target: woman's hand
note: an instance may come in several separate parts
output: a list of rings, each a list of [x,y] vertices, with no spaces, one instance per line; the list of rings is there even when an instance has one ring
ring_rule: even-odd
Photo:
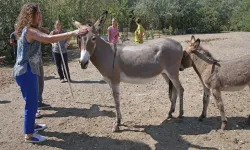
[[[10,39],[10,45],[12,46],[16,46],[16,42],[15,44],[13,39]]]
[[[73,31],[74,36],[82,35],[86,35],[88,32],[88,28],[86,27],[82,27],[78,29]]]
[[[118,38],[119,37],[119,33],[117,33],[115,37],[116,38]]]

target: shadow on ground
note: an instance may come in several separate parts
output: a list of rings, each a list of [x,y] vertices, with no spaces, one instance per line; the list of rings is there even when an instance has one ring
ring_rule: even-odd
[[[44,76],[44,80],[48,80],[59,79],[58,77],[54,76]]]
[[[115,117],[115,113],[112,111],[105,111],[107,110],[100,111],[100,109],[98,105],[94,104],[88,109],[84,108],[71,108],[53,107],[48,108],[45,110],[52,110],[57,112],[53,114],[45,114],[41,116],[44,117],[67,117],[72,116],[88,118],[93,118],[102,116],[111,117],[111,118]]]
[[[157,150],[175,149],[182,150],[187,150],[190,148],[202,149],[211,150],[217,150],[217,148],[211,147],[204,147],[200,145],[196,145],[189,142],[185,140],[182,136],[185,135],[196,135],[207,134],[213,130],[217,130],[220,129],[220,117],[214,117],[206,118],[203,122],[199,122],[196,117],[186,117],[180,120],[177,119],[167,120],[164,121],[159,125],[133,126],[134,130],[129,130],[125,129],[125,133],[127,131],[144,132],[150,135],[153,139],[157,141],[157,144],[155,145],[156,149]],[[248,118],[240,117],[230,117],[232,118],[228,118],[228,125],[226,130],[249,130],[250,128],[250,124]],[[206,140],[212,140],[207,137],[205,138],[204,138],[202,142],[206,143]],[[220,132],[224,132],[222,131],[217,131]]]
[[[0,104],[4,104],[11,103],[11,101],[4,100],[0,100]]]
[[[73,132],[69,133],[57,132],[46,132],[46,131],[42,134],[48,137],[55,137],[61,141],[49,140],[45,141],[42,145],[45,145],[56,148],[69,150],[73,149],[76,150],[129,150],[151,150],[151,148],[146,144],[140,142],[127,140],[123,140],[113,139],[108,137],[104,137],[90,136],[84,133],[79,133]]]
[[[72,80],[71,83],[76,83],[76,84],[80,83],[89,84],[108,84],[106,82],[102,80],[96,81],[86,80],[82,81],[78,81]]]

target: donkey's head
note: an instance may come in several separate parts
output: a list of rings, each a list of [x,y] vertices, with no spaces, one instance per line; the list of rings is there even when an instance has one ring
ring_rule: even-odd
[[[82,25],[82,24],[76,21],[73,22],[74,25],[78,28],[87,28],[88,32],[88,33],[83,36],[78,37],[81,53],[81,56],[79,62],[81,64],[81,68],[84,69],[86,69],[88,65],[90,57],[94,54],[96,47],[97,38],[99,37],[100,31],[104,24],[105,23],[108,12],[106,11],[104,11],[94,25],[90,24],[86,25]]]
[[[200,44],[200,39],[195,40],[195,38],[196,37],[192,36],[190,42],[189,41],[188,45],[183,54],[183,56],[181,64],[182,69],[183,69],[187,68],[192,67],[192,63],[193,63],[191,58],[190,55],[192,53],[198,49]]]
[[[206,62],[206,63],[213,64],[220,66],[218,63],[219,61],[214,58],[210,52],[205,49],[201,46],[200,45],[200,39],[195,39],[194,35],[193,37],[192,35],[191,40],[188,44],[187,48],[185,50],[183,55],[182,62],[181,64],[184,69],[192,66],[195,57],[197,58],[197,57]],[[192,55],[193,54],[195,55]]]
[[[188,44],[187,48],[185,50],[188,54],[192,53],[197,50],[198,50],[200,45],[200,41],[199,37],[196,41],[195,38],[192,34],[192,36],[190,42]]]

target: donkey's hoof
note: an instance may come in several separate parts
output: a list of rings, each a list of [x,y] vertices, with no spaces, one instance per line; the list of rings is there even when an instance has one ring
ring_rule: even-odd
[[[227,125],[227,121],[223,121],[221,125],[221,130],[225,130],[225,129]]]
[[[198,121],[202,122],[203,121],[203,117],[200,116],[198,119]]]
[[[249,114],[247,123],[250,125],[250,116]]]
[[[199,121],[203,121],[204,118],[207,118],[203,115],[199,116],[199,120],[198,118]]]
[[[176,118],[180,119],[184,118],[183,115],[180,115]]]
[[[119,126],[115,126],[112,128],[112,132],[119,132],[120,130]]]
[[[174,117],[172,115],[168,115],[167,118],[167,120],[170,120]]]

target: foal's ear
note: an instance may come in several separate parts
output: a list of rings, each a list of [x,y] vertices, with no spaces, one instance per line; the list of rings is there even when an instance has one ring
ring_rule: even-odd
[[[78,28],[80,28],[82,25],[80,22],[76,21],[73,20],[73,25],[77,27]]]
[[[191,37],[191,43],[194,43],[195,42],[195,38],[193,34]]]
[[[100,30],[103,26],[106,20],[108,13],[108,11],[104,11],[94,25],[96,32],[98,35],[100,32]]]
[[[200,39],[199,38],[194,42],[194,46],[195,50],[200,46]]]

